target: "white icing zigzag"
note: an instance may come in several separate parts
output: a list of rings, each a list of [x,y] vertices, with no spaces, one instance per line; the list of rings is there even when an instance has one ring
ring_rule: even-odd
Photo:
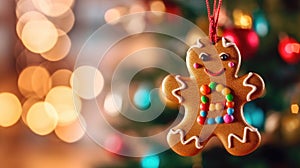
[[[189,143],[194,140],[195,140],[195,147],[198,149],[200,149],[204,147],[202,146],[200,141],[200,137],[196,136],[193,136],[188,139],[189,140],[184,140],[184,133],[182,129],[178,129],[174,131],[172,128],[169,132],[168,137],[171,134],[180,134],[180,140],[183,145],[185,145]]]
[[[186,84],[180,79],[180,75],[176,75],[175,77],[176,81],[180,83],[180,86],[177,88],[173,90],[172,91],[172,95],[176,97],[178,99],[179,103],[182,103],[183,99],[181,96],[176,93],[178,91],[186,88]]]
[[[190,51],[191,50],[194,48],[202,48],[204,46],[201,42],[200,39],[198,39],[195,45],[192,45],[187,52],[188,54]]]
[[[248,100],[246,101],[251,101],[251,98],[250,98],[253,93],[257,90],[257,87],[251,84],[247,83],[248,79],[252,77],[253,75],[253,74],[251,71],[246,78],[245,78],[243,82],[243,86],[250,87],[253,89],[248,93],[246,99]]]
[[[242,143],[246,143],[247,139],[247,130],[251,131],[252,132],[257,132],[257,129],[256,128],[252,128],[248,126],[244,127],[244,129],[243,138],[241,138],[238,136],[232,133],[231,132],[228,136],[228,148],[231,148],[232,146],[231,141],[232,137],[236,139]]]

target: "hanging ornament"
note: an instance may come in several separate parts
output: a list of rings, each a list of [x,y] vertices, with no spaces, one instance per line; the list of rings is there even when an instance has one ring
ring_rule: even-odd
[[[281,39],[280,40],[278,46],[278,50],[280,55],[283,60],[289,64],[295,64],[299,62],[300,60],[300,44],[293,38],[289,37],[285,37]]]
[[[196,41],[196,44],[191,46],[187,52],[186,61],[187,68],[191,76],[185,77],[178,75],[169,75],[164,78],[162,85],[162,92],[166,99],[184,107],[185,111],[183,119],[179,124],[169,130],[167,140],[171,148],[177,153],[184,156],[192,156],[202,151],[210,139],[214,136],[218,137],[228,152],[233,155],[240,156],[248,154],[255,150],[260,145],[260,134],[257,129],[247,123],[243,114],[243,107],[245,103],[253,100],[261,96],[264,92],[264,83],[261,77],[257,74],[251,72],[242,76],[238,76],[239,68],[241,64],[241,55],[236,44],[224,37],[217,37],[217,26],[220,8],[223,0],[219,0],[217,5],[216,0],[214,0],[213,11],[211,15],[209,0],[206,1],[209,23],[209,38],[202,37]],[[235,35],[241,35],[239,31]],[[248,48],[250,46],[242,46]]]
[[[252,29],[251,29],[231,28],[229,29],[225,29],[223,33],[223,36],[227,38],[229,40],[234,42],[240,50],[242,57],[246,60],[251,58],[257,53],[259,46],[259,38],[256,32]]]

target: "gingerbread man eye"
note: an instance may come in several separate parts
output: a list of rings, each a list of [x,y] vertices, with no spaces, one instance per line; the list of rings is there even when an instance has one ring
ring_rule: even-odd
[[[206,53],[201,53],[199,57],[202,61],[208,61],[209,59],[209,55]]]
[[[228,59],[229,57],[230,56],[226,53],[222,53],[219,55],[221,60],[224,61]]]

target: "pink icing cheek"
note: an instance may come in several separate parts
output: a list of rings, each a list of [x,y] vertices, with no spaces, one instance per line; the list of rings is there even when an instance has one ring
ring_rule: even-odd
[[[201,68],[201,65],[197,63],[194,63],[193,66],[196,70],[197,69]]]
[[[229,62],[228,65],[228,67],[233,68],[235,65],[235,63],[231,62]]]

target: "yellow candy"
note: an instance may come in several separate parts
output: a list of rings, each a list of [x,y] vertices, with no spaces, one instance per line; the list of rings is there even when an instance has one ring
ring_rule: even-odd
[[[231,90],[229,88],[225,88],[222,90],[222,94],[225,96],[229,94],[230,92],[231,94]]]
[[[215,109],[215,104],[211,103],[213,104],[210,104],[209,109],[209,111],[214,111]]]
[[[218,110],[223,110],[223,107],[222,103],[216,103],[215,105],[215,109]]]
[[[218,84],[216,87],[216,91],[219,92],[221,92],[224,88],[224,87],[222,84]]]

